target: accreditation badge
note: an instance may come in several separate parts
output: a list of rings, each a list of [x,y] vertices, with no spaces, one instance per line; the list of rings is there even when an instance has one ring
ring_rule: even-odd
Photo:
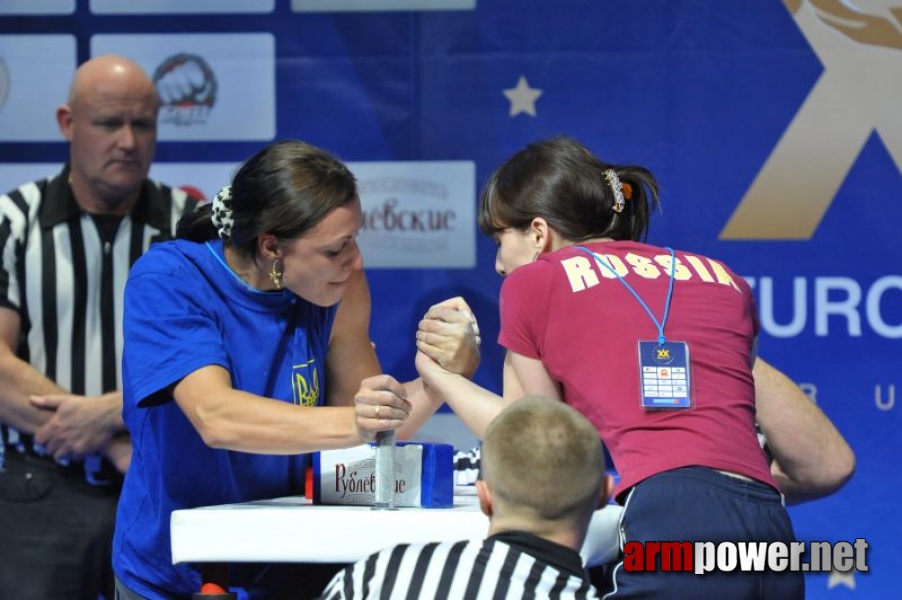
[[[679,409],[691,407],[689,355],[688,344],[684,342],[672,341],[661,342],[640,340],[638,344],[640,379],[641,407],[648,409]]]

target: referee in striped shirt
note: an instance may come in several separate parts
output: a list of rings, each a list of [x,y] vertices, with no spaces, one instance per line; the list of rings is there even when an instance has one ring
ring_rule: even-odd
[[[131,456],[131,444],[121,419],[120,366],[122,346],[122,305],[124,285],[130,266],[154,241],[171,238],[179,217],[198,203],[185,193],[146,179],[155,150],[159,100],[152,81],[136,62],[108,54],[81,64],[73,79],[67,103],[57,109],[57,122],[70,147],[69,162],[56,177],[24,184],[0,199],[0,468],[0,598],[35,599],[112,599],[111,544],[119,482]]]
[[[523,398],[504,409],[488,427],[482,446],[481,477],[476,483],[480,506],[490,521],[487,540],[400,545],[386,549],[345,568],[334,577],[320,598],[324,600],[374,599],[378,598],[467,600],[476,599],[598,599],[579,555],[593,511],[605,505],[611,489],[610,478],[604,475],[604,457],[597,431],[580,413],[561,402],[536,396]]]

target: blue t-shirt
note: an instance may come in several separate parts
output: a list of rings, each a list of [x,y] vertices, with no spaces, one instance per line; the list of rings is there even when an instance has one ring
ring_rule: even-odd
[[[169,598],[162,590],[188,595],[201,589],[200,571],[191,565],[171,564],[170,517],[172,510],[303,494],[307,456],[274,456],[208,448],[171,396],[171,386],[192,372],[207,365],[220,365],[230,373],[233,388],[299,405],[298,410],[324,403],[325,358],[336,307],[323,308],[309,303],[288,291],[262,292],[249,287],[225,264],[221,241],[202,243],[177,240],[154,245],[134,264],[125,288],[123,368],[123,415],[135,448],[119,502],[113,552],[115,573],[128,588],[150,598]],[[259,597],[252,590],[270,590],[265,582],[266,565],[245,565],[232,574],[233,585],[248,584],[248,597]]]

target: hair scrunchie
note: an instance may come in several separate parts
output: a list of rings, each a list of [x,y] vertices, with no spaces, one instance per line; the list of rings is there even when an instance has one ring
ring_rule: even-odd
[[[212,204],[212,221],[217,231],[220,238],[224,239],[230,237],[233,225],[233,220],[231,186],[227,185],[220,190],[213,199]]]

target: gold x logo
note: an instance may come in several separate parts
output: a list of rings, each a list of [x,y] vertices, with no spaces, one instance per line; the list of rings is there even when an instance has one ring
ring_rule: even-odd
[[[812,237],[868,138],[875,130],[902,171],[902,121],[897,107],[902,90],[902,6],[889,0],[872,0],[866,3],[867,10],[845,0],[783,0],[825,69],[721,233],[720,239],[765,239],[806,240]]]
[[[657,348],[657,360],[666,360],[670,358],[670,350],[666,348]]]

